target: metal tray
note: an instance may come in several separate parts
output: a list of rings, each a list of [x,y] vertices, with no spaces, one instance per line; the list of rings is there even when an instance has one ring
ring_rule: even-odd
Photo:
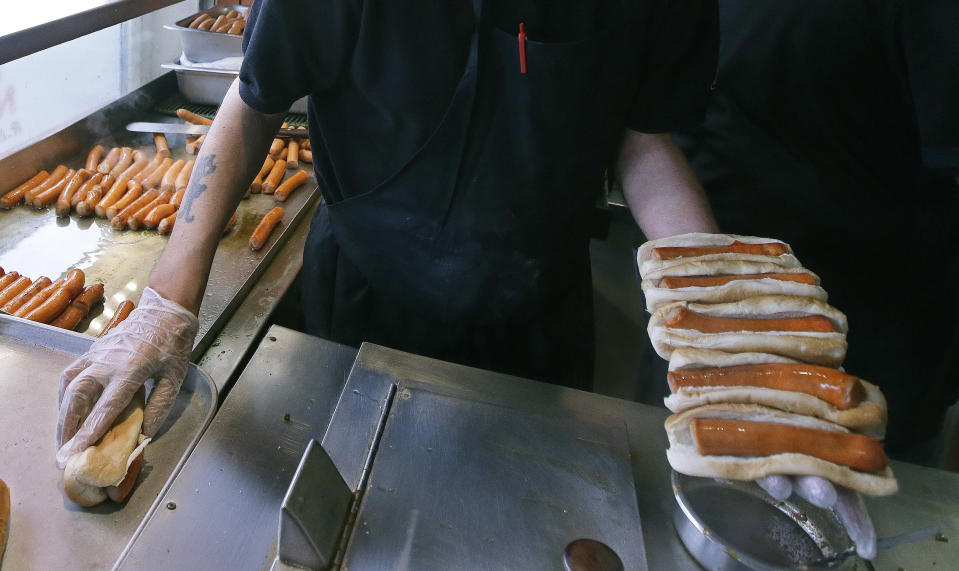
[[[199,62],[208,62],[230,57],[242,57],[242,35],[227,34],[188,28],[189,24],[199,15],[206,13],[215,18],[234,10],[243,13],[247,11],[249,7],[237,5],[220,5],[207,10],[198,12],[173,24],[164,25],[165,29],[176,31],[179,35],[184,54],[190,61]]]
[[[105,219],[72,217],[58,219],[53,209],[41,210],[20,206],[8,211],[0,211],[0,267],[34,278],[44,275],[54,278],[73,267],[84,269],[88,282],[103,281],[107,298],[102,309],[80,324],[77,330],[92,335],[98,334],[110,319],[118,304],[127,298],[137,303],[155,264],[169,239],[153,231],[114,231]],[[256,194],[239,204],[237,225],[220,240],[199,315],[200,327],[192,356],[194,361],[204,353],[217,333],[302,219],[311,214],[319,193],[312,176],[310,181],[282,204],[286,212],[283,222],[263,249],[254,253],[248,246],[249,236],[264,214],[277,204],[270,195]],[[174,88],[172,78],[167,77],[116,102],[65,130],[0,161],[0,189],[12,188],[42,168],[49,169],[60,163],[75,167],[82,164],[89,149],[95,144],[140,148],[152,156],[155,151],[151,134],[125,132],[122,126],[134,120],[173,122],[179,120],[149,111],[156,101],[167,97]],[[168,136],[173,158],[186,158],[182,136]]]
[[[239,75],[239,71],[213,69],[182,65],[177,60],[170,63],[162,64],[161,67],[175,71],[179,88],[184,97],[191,102],[218,105],[220,104],[228,91],[230,86]],[[297,113],[307,113],[307,98],[303,97],[292,104],[289,111]]]
[[[60,371],[93,342],[90,337],[0,314],[0,477],[9,485],[11,492],[11,528],[2,565],[4,570],[25,569],[97,569],[111,566],[147,516],[157,508],[157,500],[172,481],[214,415],[217,399],[213,383],[204,372],[192,365],[169,418],[144,453],[144,464],[134,491],[124,505],[108,502],[89,509],[80,508],[67,500],[62,492],[61,475],[55,464],[55,435],[58,412],[57,395]]]

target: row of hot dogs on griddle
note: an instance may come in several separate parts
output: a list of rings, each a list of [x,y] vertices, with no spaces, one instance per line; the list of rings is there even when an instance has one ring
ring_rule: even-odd
[[[638,250],[638,262],[650,317],[648,335],[657,353],[669,362],[668,382],[672,393],[664,401],[673,414],[665,423],[670,446],[666,456],[674,469],[688,475],[752,481],[774,475],[818,476],[867,495],[893,494],[898,488],[880,440],[885,434],[886,402],[878,387],[838,368],[846,357],[848,324],[844,314],[827,303],[827,294],[816,275],[801,265],[787,244],[773,239],[719,234],[688,234],[647,242]]]

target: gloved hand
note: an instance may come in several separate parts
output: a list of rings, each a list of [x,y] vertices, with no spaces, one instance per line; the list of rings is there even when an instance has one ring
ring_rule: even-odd
[[[847,533],[856,545],[857,552],[862,559],[871,560],[876,556],[877,548],[876,533],[863,500],[858,492],[841,486],[836,486],[822,477],[800,475],[794,476],[770,475],[755,482],[774,498],[780,501],[786,500],[794,491],[811,504],[827,509],[834,509],[845,527]]]
[[[60,405],[57,432],[57,464],[62,469],[69,457],[84,450],[95,442],[108,430],[139,388],[152,378],[154,383],[145,406],[142,433],[151,438],[162,424],[172,407],[188,369],[190,354],[198,328],[198,320],[191,312],[148,287],[142,293],[139,306],[121,323],[93,344],[88,351],[69,366],[61,376],[59,390]]]

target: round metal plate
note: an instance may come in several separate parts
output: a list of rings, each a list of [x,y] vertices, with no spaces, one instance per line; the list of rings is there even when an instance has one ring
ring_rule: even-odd
[[[738,570],[742,569],[773,570],[802,568],[815,569],[867,569],[865,562],[855,555],[855,548],[834,512],[813,506],[795,495],[784,502],[777,501],[754,483],[685,476],[674,471],[671,480],[678,507],[674,514],[674,524],[682,542],[693,557],[708,570]]]

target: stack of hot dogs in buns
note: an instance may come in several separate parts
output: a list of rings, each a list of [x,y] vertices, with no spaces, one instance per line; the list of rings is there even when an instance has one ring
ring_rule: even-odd
[[[755,481],[783,501],[795,489],[818,506],[835,507],[842,516],[855,501],[864,515],[861,499],[849,490],[871,495],[895,494],[897,485],[881,443],[886,424],[886,402],[879,388],[840,369],[846,353],[848,325],[844,314],[827,303],[827,295],[815,273],[803,268],[787,244],[771,238],[695,233],[646,242],[638,249],[637,260],[650,319],[647,333],[656,352],[669,362],[668,381],[671,393],[664,402],[674,414],[664,423],[670,445],[666,456],[674,469],[686,475]],[[861,555],[870,559],[875,553],[875,536],[870,524],[850,531],[850,520],[844,519]],[[837,491],[828,482],[842,487]]]

